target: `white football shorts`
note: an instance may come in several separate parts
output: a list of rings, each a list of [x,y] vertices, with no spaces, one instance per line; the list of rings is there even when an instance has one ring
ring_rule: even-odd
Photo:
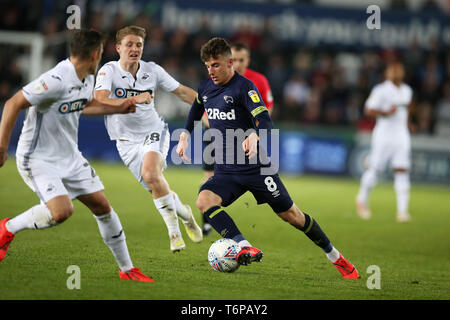
[[[124,163],[130,170],[143,187],[150,191],[149,187],[145,182],[142,176],[142,167],[145,154],[149,152],[156,152],[160,154],[164,162],[163,167],[163,171],[167,166],[166,159],[170,145],[170,133],[167,124],[164,123],[163,125],[143,136],[135,141],[121,140],[116,140],[116,145],[120,156]]]
[[[370,157],[370,163],[371,167],[381,172],[385,170],[389,164],[392,169],[404,169],[409,170],[411,165],[410,154],[411,150],[410,145],[410,141],[409,136],[401,139],[390,138],[378,139],[373,139],[371,148]]]
[[[91,194],[98,191],[104,190],[103,184],[93,168],[91,167],[86,159],[81,156],[71,163],[70,168],[63,169],[58,167],[51,163],[37,159],[26,161],[22,158],[16,158],[18,170],[26,184],[36,193],[43,203],[46,203],[54,197],[64,195],[68,195],[72,200],[81,195]]]

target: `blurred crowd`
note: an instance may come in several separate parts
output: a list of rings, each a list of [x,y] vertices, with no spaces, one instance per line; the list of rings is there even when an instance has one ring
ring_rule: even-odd
[[[401,60],[405,65],[406,81],[414,89],[414,99],[411,117],[411,129],[414,134],[443,134],[450,125],[450,52],[432,43],[428,50],[421,49],[413,42],[407,50],[340,50],[323,47],[310,48],[279,42],[268,25],[264,33],[256,33],[244,28],[229,37],[230,42],[246,42],[251,48],[251,68],[266,75],[271,86],[275,102],[273,119],[277,122],[355,127],[363,131],[372,128],[374,121],[365,117],[363,111],[364,104],[372,87],[383,80],[383,68],[390,60]],[[183,30],[167,31],[150,14],[141,13],[131,18],[120,12],[115,13],[112,18],[101,11],[87,10],[88,14],[83,17],[83,27],[93,28],[108,35],[102,63],[119,59],[113,43],[116,30],[128,24],[135,24],[146,28],[148,32],[142,59],[155,61],[180,82],[196,89],[200,81],[207,77],[206,70],[199,57],[200,46],[212,36],[206,24],[196,34],[188,34]],[[27,1],[9,1],[0,13],[0,30],[41,31],[49,41],[65,29],[66,17],[51,12],[65,12],[68,1],[56,1],[62,11],[46,10],[47,1],[31,0]],[[0,64],[0,103],[4,101],[25,82],[23,70],[25,64],[19,59],[25,50],[1,45]],[[168,99],[160,99],[161,113],[168,121],[185,117],[189,109]],[[67,56],[67,48],[64,42],[46,47],[44,64],[47,70]],[[88,1],[79,1],[79,5],[87,5]],[[431,6],[431,1],[426,1],[426,5]],[[21,7],[26,2],[26,10]]]

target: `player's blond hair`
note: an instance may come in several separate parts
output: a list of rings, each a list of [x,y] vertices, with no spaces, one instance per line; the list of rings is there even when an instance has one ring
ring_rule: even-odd
[[[124,37],[128,35],[133,35],[141,37],[145,42],[146,34],[147,34],[145,29],[141,27],[133,25],[122,28],[116,32],[116,44],[120,44]]]

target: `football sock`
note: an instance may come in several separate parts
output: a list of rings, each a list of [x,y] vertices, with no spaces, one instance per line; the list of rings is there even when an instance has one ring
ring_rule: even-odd
[[[305,217],[305,223],[303,227],[299,227],[300,230],[304,232],[306,236],[322,249],[327,255],[329,253],[334,249],[330,241],[325,234],[321,229],[318,223],[311,217],[308,214],[304,213]]]
[[[339,251],[337,249],[333,247],[331,251],[328,253],[326,253],[327,256],[330,261],[334,263],[335,262],[339,259],[340,255]]]
[[[238,244],[241,248],[243,247],[252,246],[247,240],[242,240],[238,242]]]
[[[203,213],[208,223],[224,238],[230,238],[234,240],[239,243],[240,241],[245,240],[244,236],[241,233],[230,216],[219,206],[214,206]]]
[[[408,208],[410,192],[410,184],[409,173],[405,172],[395,172],[394,177],[394,186],[396,194],[397,202],[397,213],[404,214],[408,212]]]
[[[186,206],[182,204],[177,194],[173,191],[171,191],[175,203],[176,213],[180,219],[184,222],[186,222],[189,220],[190,216],[189,211],[186,207]]]
[[[377,174],[375,169],[367,169],[363,174],[361,178],[361,180],[360,189],[357,198],[360,202],[361,201],[366,204],[368,200],[371,189],[376,185],[377,181]]]
[[[8,231],[14,234],[25,229],[42,229],[50,227],[56,225],[56,224],[51,213],[45,204],[40,204],[31,208],[15,217],[11,219],[6,223],[6,227]]]
[[[101,235],[105,243],[109,248],[113,254],[119,266],[122,271],[127,271],[133,268],[132,262],[129,253],[126,242],[126,238],[120,221],[118,216],[112,208],[111,212],[101,216],[95,216]]]
[[[170,235],[174,233],[181,234],[179,227],[178,218],[176,211],[176,206],[174,198],[171,192],[169,194],[154,200],[155,205],[162,217],[167,227],[169,234]]]

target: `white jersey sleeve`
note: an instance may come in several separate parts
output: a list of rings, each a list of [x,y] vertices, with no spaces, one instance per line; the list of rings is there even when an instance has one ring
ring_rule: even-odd
[[[365,107],[368,109],[378,110],[382,109],[382,95],[383,91],[379,85],[376,85],[372,90],[367,100],[366,99]]]
[[[114,71],[113,67],[107,64],[105,64],[98,72],[96,77],[95,90],[107,90],[111,92],[112,90],[112,83],[114,72]]]
[[[405,84],[404,85],[406,93],[406,98],[407,96],[406,102],[407,100],[407,105],[408,107],[411,103],[413,98],[413,93],[412,89],[409,85]]]
[[[49,71],[43,74],[22,88],[22,92],[27,101],[32,105],[38,105],[41,107],[48,106],[55,101],[59,99],[63,91],[63,82],[61,77]]]
[[[179,87],[180,83],[167,73],[162,67],[157,64],[155,64],[155,69],[157,76],[157,81],[158,87],[159,87],[168,92],[172,92],[173,91]]]

